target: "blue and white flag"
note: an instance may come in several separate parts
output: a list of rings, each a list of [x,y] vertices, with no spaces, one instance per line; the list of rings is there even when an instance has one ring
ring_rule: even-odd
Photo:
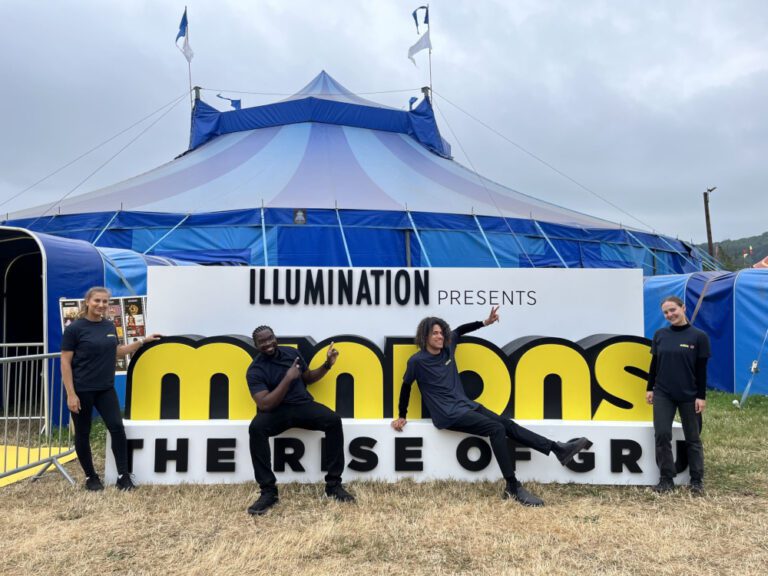
[[[423,9],[425,12],[423,23],[429,27],[429,10],[428,6],[421,6],[413,11],[412,15],[416,25],[417,35],[419,32],[419,24],[417,15],[418,11]]]
[[[409,48],[408,53],[408,58],[416,65],[415,59],[413,57],[414,55],[423,50],[427,49],[431,50],[432,48],[430,37],[430,32],[428,28],[427,30],[419,39],[414,45]]]
[[[183,54],[188,62],[190,64],[194,54],[189,44],[188,22],[187,17],[187,10],[186,6],[181,20],[178,33],[176,39],[176,45]],[[183,37],[184,41],[182,47],[178,47],[178,40]]]

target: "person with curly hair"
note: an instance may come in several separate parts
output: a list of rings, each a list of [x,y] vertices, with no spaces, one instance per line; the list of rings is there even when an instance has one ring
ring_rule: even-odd
[[[464,324],[451,331],[449,326],[443,319],[435,317],[424,318],[417,327],[415,342],[419,349],[408,361],[399,398],[398,418],[390,424],[396,431],[402,431],[405,426],[412,383],[416,381],[434,425],[438,428],[468,433],[489,438],[492,450],[506,482],[503,497],[513,499],[525,506],[542,506],[544,501],[527,490],[517,481],[513,462],[508,451],[507,438],[545,454],[553,453],[563,466],[569,464],[577,453],[592,446],[592,442],[583,437],[566,443],[556,442],[535,433],[469,399],[465,393],[455,361],[455,351],[461,336],[499,321],[497,305],[485,320]]]

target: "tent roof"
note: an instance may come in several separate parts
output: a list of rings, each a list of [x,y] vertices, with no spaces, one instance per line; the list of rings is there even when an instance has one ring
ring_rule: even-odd
[[[60,214],[126,210],[183,213],[200,213],[259,207],[314,208],[416,211],[514,217],[587,228],[619,228],[617,224],[550,204],[488,180],[450,159],[450,146],[440,137],[429,100],[425,98],[416,109],[408,112],[384,107],[354,95],[323,71],[298,93],[283,102],[236,111],[221,112],[199,100],[195,108],[191,149],[181,157],[141,175],[95,191],[67,198],[60,205]],[[34,217],[43,213],[43,206],[12,213],[11,219]]]
[[[298,100],[310,97],[314,97],[343,103],[359,105],[392,110],[396,109],[363,98],[353,93],[337,81],[324,70],[323,70],[305,86],[295,94],[281,101],[284,102]]]

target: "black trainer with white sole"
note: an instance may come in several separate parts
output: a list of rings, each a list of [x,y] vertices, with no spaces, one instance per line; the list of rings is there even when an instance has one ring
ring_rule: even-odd
[[[134,483],[131,474],[123,474],[118,477],[116,482],[116,486],[118,490],[125,491],[131,491],[137,488],[136,484]]]

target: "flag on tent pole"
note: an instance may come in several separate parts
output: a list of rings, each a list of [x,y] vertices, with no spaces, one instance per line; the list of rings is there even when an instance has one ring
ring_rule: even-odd
[[[412,14],[416,27],[417,35],[419,32],[419,25],[418,18],[417,14],[419,10],[425,10],[425,13],[423,21],[425,25],[429,26],[429,10],[428,6],[421,6],[414,10]]]
[[[233,109],[238,110],[242,109],[241,108],[241,99],[233,99],[225,97],[220,94],[217,94],[217,97],[221,99],[228,100],[230,103]]]
[[[189,44],[188,20],[187,17],[187,8],[185,8],[180,24],[178,33],[176,39],[176,45],[185,57],[190,64],[194,54]],[[179,48],[178,40],[183,37],[184,39],[183,45]]]
[[[423,50],[427,49],[431,50],[432,48],[430,37],[430,32],[428,28],[427,30],[419,39],[414,45],[409,48],[408,53],[408,58],[416,65],[415,59],[413,57],[414,55]]]

